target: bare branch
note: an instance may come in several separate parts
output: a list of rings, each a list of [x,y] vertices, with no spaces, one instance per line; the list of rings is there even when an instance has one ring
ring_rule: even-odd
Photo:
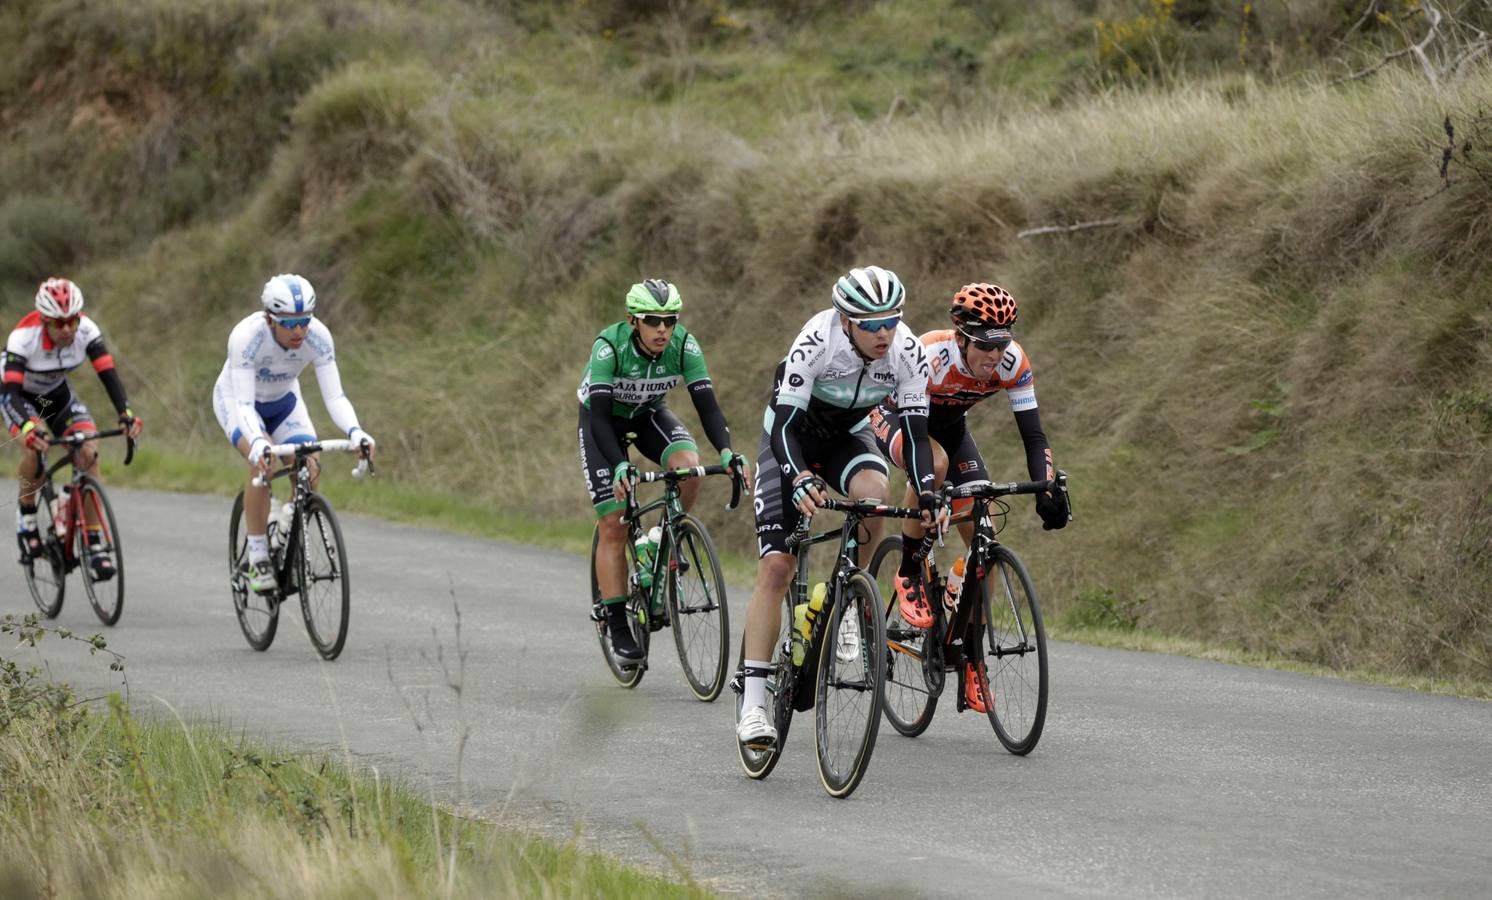
[[[1017,233],[1017,238],[1024,238],[1055,233],[1071,233],[1083,230],[1127,224],[1127,220],[1122,218],[1108,219],[1076,223],[1071,225],[1052,225],[1023,230]]]

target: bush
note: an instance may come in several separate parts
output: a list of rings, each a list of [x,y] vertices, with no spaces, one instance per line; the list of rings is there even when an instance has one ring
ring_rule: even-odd
[[[93,223],[91,217],[80,207],[66,198],[23,194],[6,199],[0,206],[0,281],[39,282],[77,264],[87,252],[92,242]]]

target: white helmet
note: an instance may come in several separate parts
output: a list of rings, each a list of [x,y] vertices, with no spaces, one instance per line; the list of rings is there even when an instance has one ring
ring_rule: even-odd
[[[277,316],[308,315],[314,313],[316,301],[315,291],[309,281],[301,276],[289,273],[276,275],[265,283],[261,296],[261,302],[266,311]]]
[[[79,315],[84,305],[84,296],[76,284],[66,278],[49,278],[40,287],[35,299],[35,306],[43,315],[52,318],[63,319]]]

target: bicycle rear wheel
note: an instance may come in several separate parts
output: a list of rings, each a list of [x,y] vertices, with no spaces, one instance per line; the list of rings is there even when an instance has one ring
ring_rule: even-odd
[[[926,649],[930,639],[927,629],[912,627],[901,616],[895,593],[895,584],[903,554],[902,542],[899,534],[883,538],[872,557],[869,571],[885,601],[886,658],[884,696],[884,713],[891,726],[902,735],[914,737],[924,732],[932,721],[938,697],[928,686],[925,666]]]
[[[668,604],[674,637],[684,675],[697,699],[706,702],[715,701],[725,684],[728,659],[729,624],[725,587],[715,547],[705,527],[691,516],[684,515],[674,523],[673,533],[676,544],[669,576]]]
[[[793,714],[793,696],[798,672],[792,667],[790,635],[793,620],[791,600],[785,598],[778,635],[770,662],[770,673],[767,680],[767,708],[777,730],[777,740],[773,747],[763,750],[755,750],[736,744],[743,769],[750,778],[757,780],[765,779],[771,772],[780,758],[788,733]],[[744,694],[737,694],[736,722],[741,718]],[[739,665],[744,665],[744,639],[743,635]]]
[[[18,536],[20,560],[30,592],[36,605],[43,616],[50,619],[58,616],[62,608],[65,592],[66,565],[63,546],[56,537],[50,501],[44,494],[38,493],[38,499],[36,516],[37,528],[42,544],[42,555],[32,558]]]
[[[86,592],[97,616],[107,626],[114,626],[121,616],[124,599],[125,566],[117,523],[111,505],[101,484],[90,475],[83,473],[73,487],[78,496],[75,502],[80,513],[74,525],[77,552]],[[105,554],[113,561],[115,573],[105,581],[96,581],[91,561],[92,556]],[[99,525],[99,542],[90,548],[86,524],[87,516],[91,511]]]
[[[279,607],[278,597],[269,597],[256,593],[249,588],[245,567],[247,563],[247,525],[244,514],[243,493],[239,492],[235,500],[231,511],[228,549],[229,577],[235,613],[245,638],[253,650],[264,651],[272,644],[276,633]]]
[[[601,614],[601,596],[596,569],[596,555],[599,542],[599,523],[594,530],[589,562],[593,617],[602,654],[610,672],[619,685],[625,688],[634,688],[640,681],[645,671],[642,661],[634,662],[621,660],[614,655],[605,618]],[[646,648],[647,630],[643,627],[640,647]],[[626,554],[629,568],[632,564],[630,554]],[[633,626],[634,639],[640,630]],[[635,620],[635,616],[629,614],[629,620]]]
[[[820,639],[816,690],[815,729],[820,778],[825,790],[837,799],[849,796],[862,780],[872,754],[882,713],[886,646],[886,635],[883,608],[875,583],[863,570],[855,569],[845,579]]]
[[[302,511],[302,531],[297,563],[293,570],[297,573],[301,606],[308,634],[319,655],[326,660],[336,660],[345,645],[350,617],[350,584],[344,542],[339,523],[331,506],[323,497],[313,494],[307,499]]]
[[[1023,755],[1034,749],[1042,733],[1048,700],[1048,663],[1045,631],[1037,596],[1029,575],[1021,560],[1008,548],[1001,546],[995,550],[990,569],[981,586],[986,620],[988,691],[985,701],[990,721],[1002,745],[1012,754]]]

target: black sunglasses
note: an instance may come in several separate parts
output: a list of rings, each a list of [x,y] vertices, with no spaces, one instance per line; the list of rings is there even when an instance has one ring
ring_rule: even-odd
[[[672,327],[676,324],[679,317],[676,315],[660,315],[648,314],[635,317],[643,324],[655,328],[661,326],[665,326]]]
[[[969,340],[971,345],[982,352],[991,352],[1004,350],[1008,346],[1011,341],[1010,339],[990,340],[978,340],[970,338]]]

